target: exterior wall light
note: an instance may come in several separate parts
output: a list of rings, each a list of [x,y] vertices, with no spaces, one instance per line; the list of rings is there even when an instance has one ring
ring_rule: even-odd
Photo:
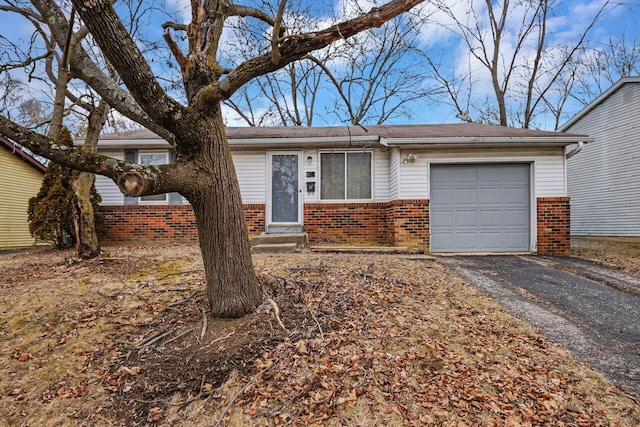
[[[418,156],[412,153],[410,153],[402,160],[403,164],[406,164],[410,162],[414,162],[418,157]]]

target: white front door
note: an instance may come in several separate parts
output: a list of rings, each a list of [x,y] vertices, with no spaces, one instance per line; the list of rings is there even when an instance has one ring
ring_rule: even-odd
[[[302,151],[274,151],[268,152],[269,178],[267,196],[267,232],[297,232],[302,231],[302,208],[303,204],[301,187],[302,175],[301,159]]]

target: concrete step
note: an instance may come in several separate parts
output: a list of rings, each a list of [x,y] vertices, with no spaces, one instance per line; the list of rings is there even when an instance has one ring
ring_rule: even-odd
[[[260,235],[252,237],[251,241],[253,247],[260,245],[280,244],[289,243],[293,243],[300,247],[306,247],[308,244],[308,238],[307,233],[263,233]]]
[[[284,254],[282,253],[294,253],[298,246],[296,243],[277,243],[273,244],[260,244],[252,246],[251,252],[255,254],[274,253]]]

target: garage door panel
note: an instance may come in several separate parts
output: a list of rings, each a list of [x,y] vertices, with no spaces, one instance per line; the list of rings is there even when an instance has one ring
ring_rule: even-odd
[[[519,209],[521,210],[504,210],[502,213],[503,225],[507,227],[517,227],[528,228],[529,222],[528,214],[529,215],[528,210]]]
[[[493,188],[489,189],[480,188],[477,190],[478,196],[478,202],[482,204],[489,204],[487,205],[499,204],[502,202],[503,196],[502,192],[498,189]]]
[[[453,215],[449,212],[434,212],[432,211],[430,215],[430,221],[435,222],[442,225],[442,227],[446,227],[449,228],[454,226]]]
[[[505,205],[513,205],[520,206],[527,205],[528,207],[529,201],[529,195],[522,191],[522,187],[518,188],[506,188],[502,191],[502,195]]]
[[[449,205],[453,203],[454,197],[454,191],[451,189],[431,189],[431,199],[435,198],[440,201],[440,205]]]
[[[504,243],[502,238],[504,237],[502,232],[498,230],[491,232],[484,231],[480,233],[480,245],[483,251],[492,252],[498,251],[502,251]]]
[[[478,183],[482,184],[489,183],[499,183],[503,181],[502,175],[503,171],[495,169],[483,168],[484,169],[479,169],[477,174],[478,176]]]
[[[521,243],[523,239],[528,239],[528,234],[522,233],[507,233],[505,236],[505,251],[516,252],[522,252]]]
[[[502,211],[496,209],[492,210],[488,208],[487,210],[483,210],[479,212],[478,217],[479,215],[479,221],[478,225],[484,228],[489,227],[495,227],[500,228],[503,223],[502,215]]]
[[[452,193],[454,198],[453,203],[458,206],[473,205],[477,203],[478,198],[477,189],[475,188],[463,187],[465,188],[458,188]]]
[[[460,247],[460,251],[465,252],[472,251],[478,244],[478,236],[476,231],[463,232],[456,234],[454,244],[459,247]]]
[[[497,252],[530,251],[530,166],[526,164],[458,164],[456,165],[431,165],[431,198],[430,202],[431,216],[431,248],[433,252]]]
[[[469,183],[473,185],[478,181],[477,171],[472,169],[467,168],[460,170],[454,170],[450,172],[449,176],[453,177],[452,178],[451,182],[461,183],[459,184]]]
[[[478,225],[477,220],[477,212],[474,210],[456,210],[452,216],[454,220],[454,224],[458,227],[464,228],[465,227],[474,227],[474,228]]]

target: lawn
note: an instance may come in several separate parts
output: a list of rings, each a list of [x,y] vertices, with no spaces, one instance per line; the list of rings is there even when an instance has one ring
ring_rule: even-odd
[[[195,426],[278,425],[385,426],[389,425],[480,426],[633,426],[640,425],[639,397],[627,394],[536,331],[510,315],[434,260],[388,255],[327,254],[257,255],[253,257],[266,298],[254,314],[235,320],[220,320],[207,317],[201,257],[194,246],[164,246],[160,247],[107,247],[101,259],[78,263],[69,252],[50,251],[0,256],[0,332],[3,344],[0,353],[0,418],[10,425],[140,425]]]

